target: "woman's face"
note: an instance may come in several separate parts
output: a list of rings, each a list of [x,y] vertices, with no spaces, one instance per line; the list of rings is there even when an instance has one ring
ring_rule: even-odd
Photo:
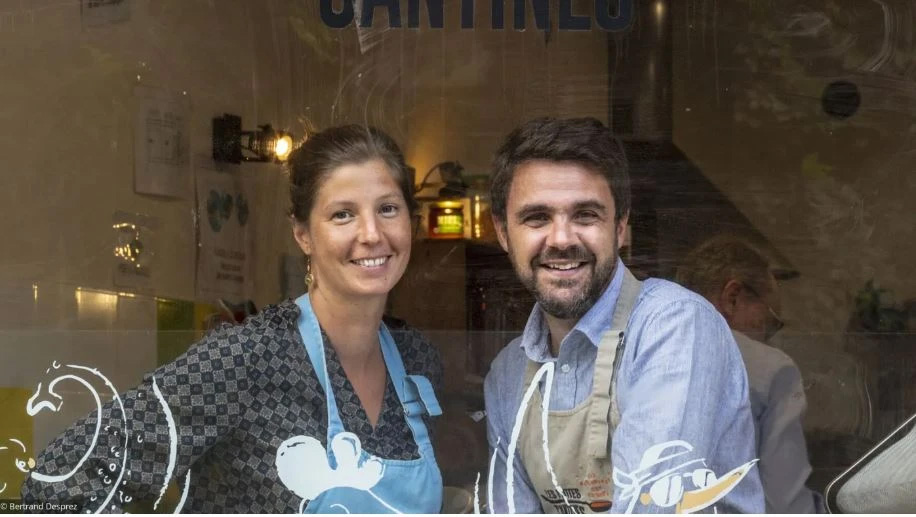
[[[356,296],[387,295],[402,276],[408,264],[411,247],[411,222],[406,201],[388,166],[381,160],[371,160],[363,163],[344,165],[331,172],[319,189],[311,211],[308,225],[294,224],[294,235],[304,253],[310,256],[311,270],[314,277],[313,291],[344,297]]]

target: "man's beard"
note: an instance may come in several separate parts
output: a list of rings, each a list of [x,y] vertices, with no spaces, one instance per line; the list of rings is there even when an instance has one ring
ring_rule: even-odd
[[[559,319],[580,319],[597,302],[613,277],[617,260],[616,243],[614,243],[615,253],[604,263],[597,263],[596,256],[578,245],[564,250],[550,248],[530,262],[530,275],[518,275],[521,282],[534,296],[543,311]],[[587,285],[570,299],[563,299],[551,296],[554,290],[573,287],[579,280],[552,282],[539,288],[537,277],[541,264],[550,260],[567,260],[586,263],[579,267],[594,267]],[[518,265],[515,272],[520,273]]]

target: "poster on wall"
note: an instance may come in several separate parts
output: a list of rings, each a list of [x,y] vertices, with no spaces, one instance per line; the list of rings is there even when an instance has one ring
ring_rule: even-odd
[[[139,84],[134,91],[136,111],[134,124],[135,192],[139,194],[149,194],[169,197],[186,198],[190,182],[190,133],[189,128],[190,102],[187,96]]]
[[[80,4],[82,27],[87,28],[105,26],[123,22],[129,20],[131,16],[131,0],[82,0]]]
[[[196,167],[196,190],[198,230],[197,295],[199,299],[208,300],[224,299],[235,300],[251,298],[253,293],[252,262],[253,239],[251,189],[247,187],[248,183],[240,177],[237,170],[228,172],[219,170],[212,161],[202,160],[202,164]]]

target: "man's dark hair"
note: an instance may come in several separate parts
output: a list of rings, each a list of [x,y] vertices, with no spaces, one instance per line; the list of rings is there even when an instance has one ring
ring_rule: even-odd
[[[544,117],[529,121],[510,133],[496,153],[493,164],[490,186],[490,198],[492,215],[499,221],[506,222],[507,200],[514,174],[518,166],[528,161],[539,160],[576,163],[593,170],[604,177],[608,183],[615,203],[615,221],[618,221],[630,211],[630,183],[627,160],[622,146],[607,127],[595,118],[580,118],[560,119]]]

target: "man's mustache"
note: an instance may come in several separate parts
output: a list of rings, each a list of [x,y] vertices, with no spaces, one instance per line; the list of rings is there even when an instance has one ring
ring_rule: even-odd
[[[563,260],[577,262],[588,262],[594,260],[594,254],[579,246],[574,246],[564,249],[552,248],[548,248],[542,253],[532,260],[532,266],[537,267],[542,265],[546,262]]]

